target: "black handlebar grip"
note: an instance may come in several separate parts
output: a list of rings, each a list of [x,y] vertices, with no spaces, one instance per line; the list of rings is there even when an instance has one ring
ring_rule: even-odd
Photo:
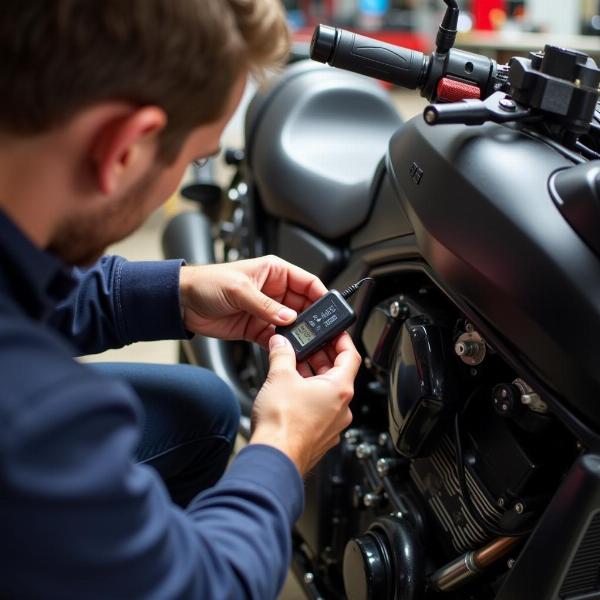
[[[429,58],[420,52],[382,42],[344,30],[320,25],[315,30],[311,44],[310,55],[312,59],[332,66],[383,80],[405,88],[414,89],[423,85],[425,81],[429,62]]]

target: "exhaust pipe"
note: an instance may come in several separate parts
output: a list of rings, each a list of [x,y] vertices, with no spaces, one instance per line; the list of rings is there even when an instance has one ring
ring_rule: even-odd
[[[198,212],[182,212],[174,217],[167,225],[162,236],[162,243],[163,253],[166,258],[182,258],[189,264],[211,264],[215,262],[210,221],[205,215]],[[183,347],[186,357],[190,363],[202,366],[211,370],[227,383],[233,391],[240,403],[242,414],[240,434],[249,439],[250,429],[250,423],[249,419],[252,408],[252,400],[243,389],[227,348],[228,342],[199,335],[190,340],[182,341]]]

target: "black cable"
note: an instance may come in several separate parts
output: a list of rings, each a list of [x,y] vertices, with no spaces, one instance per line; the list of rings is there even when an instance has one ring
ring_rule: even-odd
[[[586,163],[586,159],[574,152],[568,149],[559,143],[549,137],[527,128],[523,128],[521,131],[527,135],[549,146],[558,152],[566,158],[578,164]]]
[[[341,292],[341,296],[345,299],[347,299],[353,295],[364,283],[368,282],[372,282],[375,280],[371,277],[367,277],[351,285],[345,289]]]
[[[576,144],[576,148],[587,158],[593,160],[600,159],[600,153],[593,150],[579,141]]]
[[[461,436],[460,435],[460,415],[458,411],[455,416],[454,423],[456,462],[457,473],[461,494],[469,512],[481,528],[486,532],[492,535],[500,537],[517,537],[527,535],[533,531],[533,527],[518,531],[503,530],[486,521],[474,505],[466,481],[465,467],[463,459]],[[472,394],[467,401],[468,403],[478,390]]]

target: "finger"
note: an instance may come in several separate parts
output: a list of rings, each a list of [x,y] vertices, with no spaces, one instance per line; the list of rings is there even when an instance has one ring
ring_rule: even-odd
[[[309,378],[313,376],[314,374],[311,368],[307,362],[305,361],[304,361],[297,364],[297,370],[300,375],[304,378]]]
[[[269,323],[284,325],[291,323],[296,319],[297,315],[296,311],[287,307],[268,296],[264,294],[253,285],[250,284],[239,289],[238,304],[239,308],[246,311],[255,317]]]
[[[337,354],[334,347],[331,343],[328,343],[323,349],[327,354],[332,365],[334,364]]]
[[[296,371],[296,359],[294,351],[290,343],[284,336],[278,335],[273,335],[269,341],[269,361],[270,365],[269,369],[269,373],[287,371]]]
[[[257,326],[248,328],[244,339],[247,339],[255,342],[263,348],[268,349],[269,347],[269,341],[272,336],[275,335],[275,325],[259,322]]]
[[[309,363],[314,372],[318,375],[322,374],[328,371],[333,366],[333,362],[324,350],[320,350],[309,358]]]
[[[313,302],[325,294],[328,290],[318,277],[299,267],[290,263],[286,263],[288,271],[288,288],[297,293],[305,296]]]
[[[333,367],[328,374],[332,377],[340,377],[343,379],[350,377],[352,381],[356,376],[360,367],[362,360],[349,334],[344,333],[336,339],[333,344],[334,351],[337,353]]]
[[[284,305],[297,311],[298,312],[302,311],[313,303],[314,301],[304,295],[300,294],[288,289],[281,301]]]
[[[257,268],[266,274],[266,279],[259,278],[256,282],[263,281],[258,287],[270,296],[279,300],[290,290],[309,299],[310,304],[325,294],[328,290],[318,277],[301,268],[275,256],[267,256],[238,263],[245,273],[252,277]],[[268,268],[266,273],[264,269],[265,264]]]

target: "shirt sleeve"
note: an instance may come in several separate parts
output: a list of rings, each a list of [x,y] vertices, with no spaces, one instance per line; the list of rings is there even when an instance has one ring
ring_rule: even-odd
[[[72,293],[59,304],[49,320],[50,325],[64,335],[81,354],[91,354],[137,342],[170,339],[183,339],[189,336],[182,324],[179,290],[179,275],[183,260],[131,262],[117,256],[106,256],[89,269],[73,269],[76,284]]]
[[[9,597],[50,598],[206,599],[225,598],[267,600],[276,598],[282,586],[291,557],[291,527],[302,511],[303,491],[300,475],[287,457],[272,447],[257,445],[243,449],[219,483],[194,499],[186,511],[174,506],[155,470],[133,461],[139,434],[139,403],[127,387],[90,372],[84,365],[77,365],[67,372],[57,366],[48,375],[43,391],[6,405],[3,411],[3,429],[0,435],[0,527],[4,549],[0,595]]]

